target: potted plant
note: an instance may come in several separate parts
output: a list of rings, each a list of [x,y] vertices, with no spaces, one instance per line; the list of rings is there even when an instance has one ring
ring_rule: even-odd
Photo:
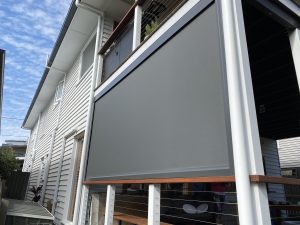
[[[158,28],[159,24],[157,21],[158,20],[154,20],[152,21],[148,24],[146,25],[145,30],[145,34],[144,32],[145,38],[145,39],[151,35],[149,34],[151,34]]]
[[[37,187],[31,186],[33,187],[29,190],[34,194],[33,200],[32,198],[32,201],[37,202],[39,201],[41,197],[40,194],[43,186],[41,184],[40,186],[36,188]]]

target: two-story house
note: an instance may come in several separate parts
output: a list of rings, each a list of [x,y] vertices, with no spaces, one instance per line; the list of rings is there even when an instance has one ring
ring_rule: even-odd
[[[283,184],[300,185],[298,180],[281,177],[278,152],[276,140],[300,136],[300,98],[299,94],[300,54],[300,10],[298,1],[242,0],[109,0],[76,0],[72,4],[22,127],[32,130],[23,170],[31,172],[29,185],[44,185],[40,202],[54,214],[56,224],[101,224],[110,225],[116,222],[134,224],[231,224],[256,225],[287,224],[298,217],[290,212],[299,211],[299,205],[288,205]],[[31,192],[26,195],[31,199]]]

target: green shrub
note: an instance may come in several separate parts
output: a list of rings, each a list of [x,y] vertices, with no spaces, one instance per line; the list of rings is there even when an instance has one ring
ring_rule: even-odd
[[[2,178],[3,179],[7,179],[13,171],[19,168],[19,163],[17,159],[16,158],[15,153],[13,149],[8,147],[0,147],[0,175]]]

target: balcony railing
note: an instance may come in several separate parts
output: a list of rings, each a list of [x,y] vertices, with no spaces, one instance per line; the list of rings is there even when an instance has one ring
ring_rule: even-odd
[[[177,180],[168,179],[172,182],[159,184],[160,192],[158,210],[156,210],[162,225],[181,224],[228,224],[233,225],[238,224],[237,204],[235,186],[234,182],[194,183],[175,183]],[[147,224],[150,200],[149,193],[151,191],[148,183],[133,183],[129,184],[125,180],[125,184],[116,184],[115,188],[113,212],[113,220],[120,223],[125,222],[132,224]],[[102,206],[97,209],[99,214],[100,221],[104,222],[105,218],[104,212],[109,203],[105,197],[105,184],[98,186],[91,186],[92,194],[99,201],[98,205]],[[89,221],[93,224],[94,221]],[[226,181],[227,178],[222,181]]]
[[[133,51],[134,51],[140,46],[176,11],[186,0],[140,0],[135,2],[120,22],[104,45],[100,48],[99,52],[103,57],[102,82],[109,78],[113,73],[116,70],[129,58]],[[135,13],[139,14],[135,17],[139,21],[134,21],[134,15]],[[133,45],[134,40],[139,43],[137,46]],[[137,28],[136,32],[133,31]]]
[[[89,185],[92,195],[98,195],[97,210],[102,221],[104,221],[106,208],[110,206],[113,213],[112,217],[115,222],[126,222],[136,224],[147,224],[150,207],[149,206],[150,198],[151,194],[150,185],[158,185],[159,189],[159,194],[156,199],[159,210],[156,210],[162,225],[175,224],[212,224],[235,225],[239,224],[238,206],[235,183],[235,178],[232,176],[223,176],[217,177],[213,176],[211,177],[175,178],[152,179],[132,180],[109,180],[85,181],[84,184]],[[300,221],[300,207],[299,203],[293,201],[300,193],[290,193],[286,186],[299,190],[300,184],[300,179],[295,179],[279,177],[252,175],[248,179],[253,183],[257,183],[266,184],[268,189],[270,212],[270,218],[273,224],[277,225],[292,224],[296,221]],[[274,194],[270,187],[272,185],[285,185],[285,192],[276,200],[270,195]],[[114,191],[113,198],[107,199],[109,186],[115,186]],[[113,204],[108,203],[112,200]],[[284,201],[280,198],[284,197]]]

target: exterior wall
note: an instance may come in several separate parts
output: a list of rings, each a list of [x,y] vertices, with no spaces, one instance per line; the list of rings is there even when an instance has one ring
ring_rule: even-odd
[[[283,139],[278,141],[279,155],[280,158],[281,168],[289,168],[300,167],[300,137],[294,137],[296,138]]]
[[[92,69],[83,77],[79,81],[79,59],[77,59],[72,68],[66,77],[63,98],[61,102],[61,115],[55,137],[52,156],[51,159],[47,185],[43,188],[45,192],[45,199],[43,203],[45,205],[49,200],[52,201],[55,190],[59,167],[58,167],[61,152],[63,151],[62,146],[64,136],[72,130],[77,130],[74,134],[79,133],[85,130],[88,105],[89,93],[91,85],[91,76],[93,69]],[[56,127],[60,106],[54,104],[54,95],[47,107],[41,115],[39,130],[37,134],[38,120],[33,129],[28,148],[23,171],[30,171],[30,167],[34,144],[36,135],[37,140],[36,147],[35,158],[32,169],[28,186],[30,187],[39,185],[42,185],[41,178],[41,159],[46,160],[50,150],[53,132]],[[61,219],[65,203],[67,186],[71,183],[68,179],[72,173],[71,162],[72,154],[74,151],[73,145],[74,141],[74,136],[71,136],[65,146],[62,167],[62,172],[59,181],[57,209],[55,211],[55,216],[59,219]],[[26,197],[29,201],[33,197],[32,193],[28,190]]]
[[[77,61],[66,78],[65,88],[63,97],[60,122],[58,128],[55,139],[49,173],[45,198],[45,202],[52,199],[56,184],[57,179],[59,179],[59,183],[57,199],[57,204],[54,215],[58,219],[62,219],[67,196],[67,189],[72,182],[71,182],[70,178],[72,174],[72,167],[71,163],[72,159],[72,154],[74,151],[74,136],[68,137],[65,142],[63,149],[63,143],[66,135],[75,129],[77,134],[85,130],[87,113],[88,108],[89,90],[90,90],[92,70],[78,82],[79,72],[79,61]],[[62,168],[60,176],[58,178],[59,163],[62,152],[63,151]]]
[[[31,172],[27,190],[26,199],[31,200],[33,195],[29,190],[32,186],[43,185],[42,177],[45,173],[46,164],[52,147],[52,152],[46,186],[43,189],[44,199],[42,203],[45,206],[53,204],[55,220],[62,220],[67,212],[70,195],[73,173],[74,152],[76,151],[76,139],[75,135],[84,132],[86,128],[92,77],[93,71],[92,67],[84,76],[80,77],[80,55],[79,55],[65,77],[64,89],[62,99],[59,104],[54,104],[55,98],[55,93],[45,109],[41,114],[39,123],[38,119],[31,131],[31,136],[28,142],[28,146],[24,164],[23,171]],[[113,26],[113,20],[106,16],[103,23],[102,36],[102,46],[111,34]],[[33,154],[36,159],[31,167]],[[57,199],[55,197],[57,190]],[[45,161],[42,163],[42,158]]]
[[[32,160],[33,149],[35,141],[35,139],[37,132],[37,122],[33,128],[32,127],[30,138],[28,140],[27,148],[25,157],[23,167],[23,172],[30,172]]]
[[[264,160],[265,174],[271,176],[281,176],[281,172],[279,159],[277,145],[276,141],[271,139],[261,138],[261,143],[262,153]],[[268,196],[270,201],[274,201],[276,202],[281,201],[285,201],[285,195],[284,186],[279,184],[268,184]]]

